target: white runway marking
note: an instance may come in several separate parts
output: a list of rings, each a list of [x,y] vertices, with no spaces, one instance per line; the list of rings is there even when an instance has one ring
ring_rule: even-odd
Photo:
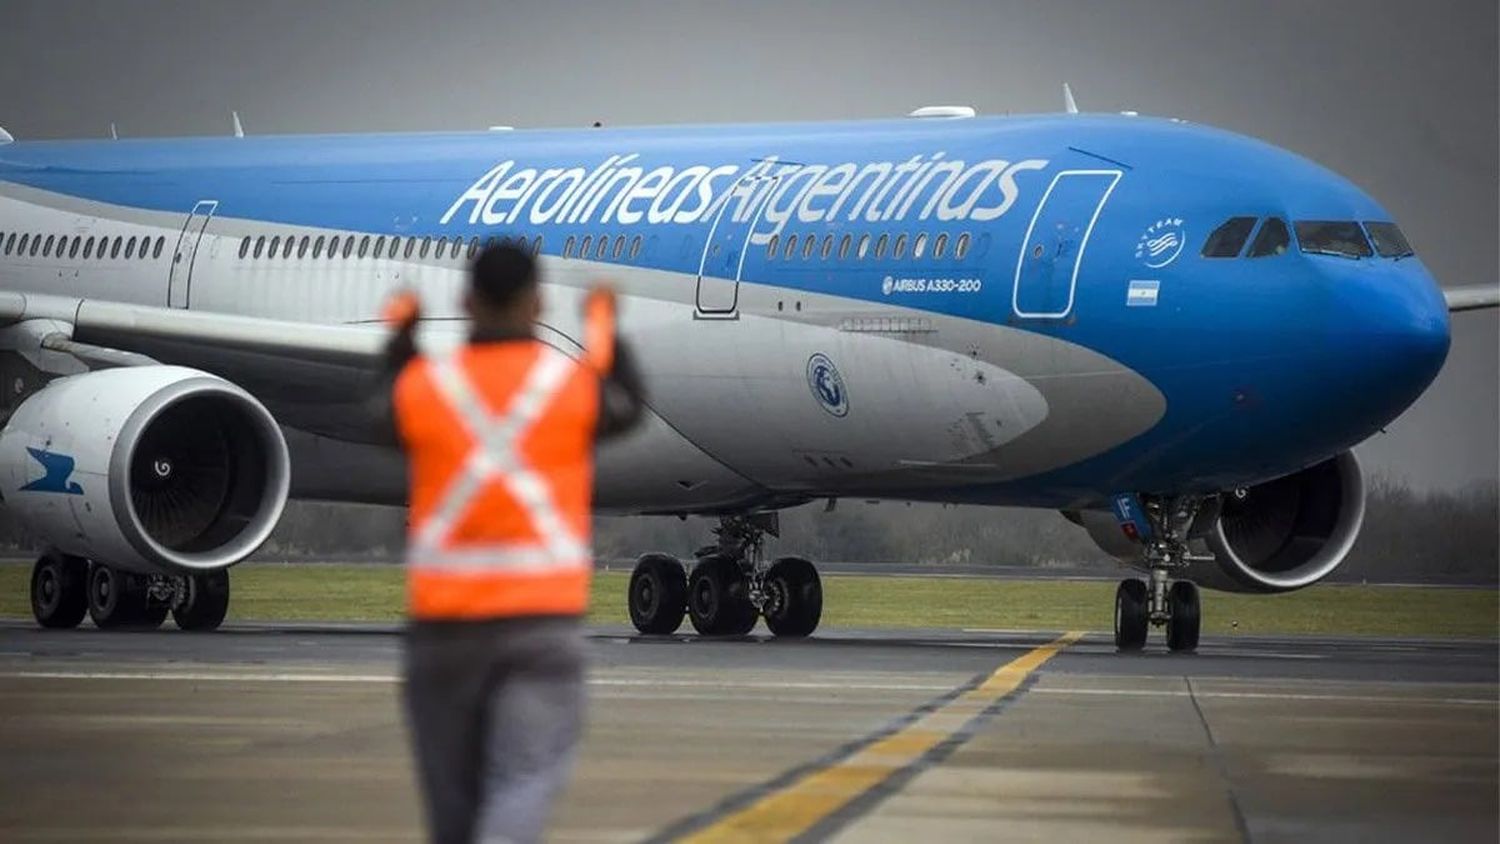
[[[0,679],[166,681],[199,682],[296,683],[350,683],[383,684],[399,682],[401,678],[393,674],[254,673],[153,671],[0,671]],[[647,688],[656,687],[719,689],[906,691],[919,692],[947,691],[960,681],[952,683],[882,683],[847,681],[816,682],[689,680],[658,678],[629,679],[625,678],[593,677],[588,680],[590,686]]]
[[[1388,696],[1264,692],[1221,692],[1205,691],[1200,688],[1191,693],[1185,690],[1141,689],[1059,688],[1038,686],[1031,689],[1029,694],[1048,695],[1113,696],[1124,697],[1172,697],[1183,698],[1194,696],[1200,699],[1210,698],[1284,701],[1306,701],[1440,705],[1471,705],[1494,706],[1498,703],[1496,699],[1466,698],[1435,698]]]

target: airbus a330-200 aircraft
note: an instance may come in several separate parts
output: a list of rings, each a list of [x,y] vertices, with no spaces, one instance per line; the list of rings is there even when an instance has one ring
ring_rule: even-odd
[[[1364,518],[1362,474],[1350,450],[1405,410],[1435,378],[1449,349],[1449,309],[1494,305],[1494,289],[1440,290],[1386,210],[1341,176],[1270,144],[1173,119],[1075,113],[981,119],[964,107],[931,107],[894,121],[389,135],[17,142],[0,132],[0,383],[4,383],[0,483],[5,505],[43,548],[30,585],[35,619],[47,627],[160,625],[169,610],[183,629],[216,628],[229,604],[229,570],[266,540],[289,497],[401,504],[405,493],[401,457],[366,401],[385,335],[379,309],[395,289],[415,289],[426,303],[422,343],[436,354],[464,336],[458,301],[468,259],[489,239],[507,239],[541,255],[548,304],[539,336],[565,353],[579,354],[581,295],[601,278],[612,282],[650,394],[647,423],[599,455],[596,502],[602,512],[718,516],[716,536],[691,565],[660,554],[641,557],[628,587],[631,618],[642,633],[673,633],[686,615],[701,634],[744,634],[763,616],[774,635],[806,636],[819,624],[823,595],[815,567],[803,558],[762,559],[762,541],[779,509],[841,496],[1055,508],[1143,574],[1118,586],[1114,629],[1120,649],[1142,648],[1150,626],[1163,626],[1170,650],[1194,649],[1200,628],[1198,587],[1273,593],[1315,584],[1345,560]]]

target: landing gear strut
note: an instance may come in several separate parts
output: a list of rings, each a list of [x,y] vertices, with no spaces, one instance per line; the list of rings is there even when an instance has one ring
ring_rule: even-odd
[[[822,616],[822,582],[810,561],[794,557],[780,558],[767,563],[761,555],[765,535],[778,536],[779,526],[775,512],[721,517],[715,543],[699,550],[691,572],[685,572],[682,563],[666,555],[648,554],[639,559],[631,578],[628,604],[633,625],[642,633],[667,634],[677,631],[685,614],[700,635],[743,635],[752,630],[758,618],[764,617],[771,632],[778,637],[804,637],[814,632]]]
[[[1192,496],[1163,497],[1141,496],[1141,508],[1150,529],[1150,537],[1145,544],[1144,562],[1148,569],[1148,580],[1126,579],[1117,588],[1115,606],[1115,644],[1120,651],[1136,651],[1144,647],[1149,627],[1165,627],[1168,649],[1175,652],[1193,651],[1197,647],[1201,623],[1200,603],[1197,586],[1188,580],[1174,579],[1173,575],[1200,558],[1191,554],[1187,540],[1205,500]]]

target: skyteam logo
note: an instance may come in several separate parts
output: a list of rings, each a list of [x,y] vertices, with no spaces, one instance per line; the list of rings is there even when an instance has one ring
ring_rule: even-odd
[[[1182,253],[1186,240],[1184,222],[1181,218],[1170,217],[1157,220],[1143,233],[1136,246],[1135,257],[1140,260],[1148,267],[1155,269],[1164,267],[1172,263]]]
[[[807,365],[807,378],[812,393],[824,410],[836,417],[845,417],[849,410],[848,394],[843,379],[830,359],[822,353],[817,353],[810,358]]]
[[[41,466],[45,472],[44,476],[21,487],[21,491],[27,491],[79,495],[83,494],[83,490],[79,484],[70,480],[75,467],[74,457],[28,447],[27,451]]]

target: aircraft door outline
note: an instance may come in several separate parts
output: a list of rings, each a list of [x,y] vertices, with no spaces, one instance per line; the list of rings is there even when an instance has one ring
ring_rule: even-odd
[[[739,285],[751,241],[784,173],[773,174],[755,173],[742,176],[729,191],[731,197],[744,186],[764,182],[770,184],[755,189],[752,195],[754,206],[747,220],[736,224],[732,217],[726,222],[724,218],[732,202],[727,197],[716,214],[705,242],[699,265],[695,301],[694,319],[737,319]],[[724,269],[723,277],[714,274],[715,267]],[[732,278],[728,275],[731,262],[733,266]],[[742,236],[739,231],[741,225],[744,230]],[[728,251],[732,247],[738,251]]]
[[[175,247],[169,273],[168,307],[185,309],[189,307],[192,271],[207,225],[217,211],[218,200],[199,200],[185,220]]]
[[[1087,245],[1104,207],[1123,174],[1121,170],[1065,170],[1056,174],[1038,204],[1020,246],[1013,283],[1012,308],[1016,317],[1032,319],[1063,319],[1072,313],[1078,277]]]

